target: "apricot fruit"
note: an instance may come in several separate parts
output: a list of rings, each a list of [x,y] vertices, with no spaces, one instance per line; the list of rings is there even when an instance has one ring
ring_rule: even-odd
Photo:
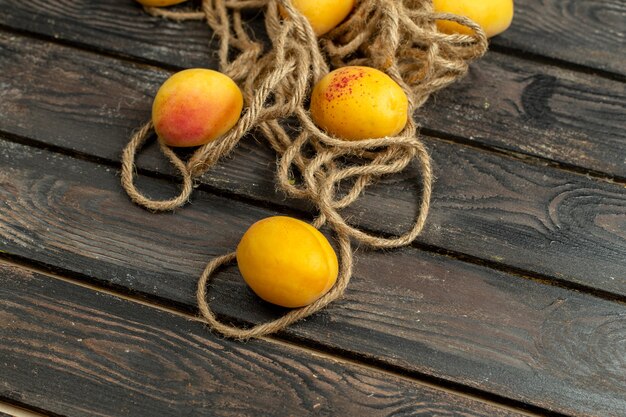
[[[489,38],[504,32],[510,25],[512,21],[514,12],[514,4],[513,0],[433,0],[433,5],[436,12],[450,13],[467,17],[481,26]],[[472,34],[472,30],[467,27],[451,21],[441,20],[437,20],[437,28],[442,32],[450,34]]]
[[[312,119],[321,129],[338,138],[348,140],[358,140],[397,135],[406,125],[408,118],[408,100],[406,95],[399,85],[385,73],[371,67],[355,66],[348,66],[334,70],[321,79],[315,86],[311,95],[310,110]]]
[[[229,77],[219,72],[207,69],[187,69],[174,74],[162,84],[155,97],[152,108],[152,120],[156,133],[167,145],[177,147],[188,147],[202,145],[214,140],[230,130],[239,120],[243,106],[243,97],[240,89]]]
[[[336,281],[338,273],[338,260],[333,248],[323,234],[307,223],[290,217],[276,216],[263,219],[253,224],[244,234],[236,250],[236,255],[238,267],[245,281],[258,296],[264,300],[277,305],[291,308],[304,306],[313,302],[330,290]]]
[[[139,3],[145,6],[158,7],[162,7],[169,6],[181,3],[186,1],[188,0],[137,0]]]
[[[354,7],[356,0],[291,0],[292,5],[307,18],[317,36],[322,36],[340,24],[350,13]],[[281,15],[286,16],[285,12],[281,10]]]

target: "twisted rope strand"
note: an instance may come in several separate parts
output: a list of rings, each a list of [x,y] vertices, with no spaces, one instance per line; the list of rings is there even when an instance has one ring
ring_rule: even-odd
[[[181,190],[179,195],[169,200],[153,200],[143,195],[134,185],[135,166],[134,161],[137,150],[144,144],[150,133],[153,127],[152,122],[148,122],[137,131],[132,137],[130,141],[123,151],[122,159],[121,180],[124,188],[132,201],[153,211],[169,211],[181,206],[188,201],[193,189],[193,179],[184,162],[168,147],[163,142],[159,141],[159,145],[162,152],[178,170],[181,174],[183,179]]]

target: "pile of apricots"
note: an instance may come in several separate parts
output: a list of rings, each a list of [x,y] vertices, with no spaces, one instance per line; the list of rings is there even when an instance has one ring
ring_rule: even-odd
[[[237,248],[236,255],[238,267],[246,283],[260,298],[271,303],[290,308],[305,306],[317,300],[332,288],[338,276],[338,263],[336,253],[325,236],[309,224],[293,218],[278,216],[264,219],[254,224],[246,231]],[[376,69],[362,66],[349,66],[333,70],[314,86],[310,102],[310,115],[317,126],[336,138],[352,141],[398,135],[403,130],[409,117],[407,96],[397,83],[384,73]],[[207,69],[189,69],[174,74],[160,87],[153,102],[152,119],[156,133],[163,142],[172,147],[194,147],[214,141],[230,130],[239,120],[243,107],[243,98],[239,87],[226,75]],[[489,38],[498,34],[510,27],[513,15],[513,0],[432,0],[435,11],[466,16],[480,25]],[[291,0],[293,6],[308,19],[315,34],[321,36],[330,31],[345,19],[355,6],[355,0]],[[467,34],[470,29],[451,21],[438,20],[437,25],[440,32]],[[136,0],[145,6],[160,7],[181,3],[187,0]]]

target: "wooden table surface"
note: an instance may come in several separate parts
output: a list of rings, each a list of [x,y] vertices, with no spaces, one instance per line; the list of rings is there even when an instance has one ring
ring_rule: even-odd
[[[487,56],[472,64],[468,77],[435,95],[416,114],[437,175],[427,227],[413,245],[398,250],[357,250],[354,276],[344,300],[274,336],[244,343],[230,341],[211,333],[197,316],[194,289],[202,268],[211,258],[232,250],[247,227],[260,218],[280,213],[310,220],[315,213],[309,205],[286,198],[274,185],[275,156],[264,142],[248,136],[231,156],[204,175],[189,204],[173,213],[155,215],[132,204],[119,184],[120,153],[131,132],[149,118],[151,100],[160,83],[174,71],[193,66],[216,67],[215,42],[202,22],[177,23],[149,16],[132,0],[0,0],[0,405],[55,416],[304,416],[450,415],[477,416],[560,415],[585,416],[626,416],[626,8],[624,0],[518,0],[511,30],[493,40]],[[354,224],[376,233],[393,234],[407,228],[416,211],[415,169],[379,181],[346,213]],[[223,319],[242,324],[265,321],[283,312],[259,301],[245,286],[233,266],[220,273],[211,292],[212,305]],[[140,188],[153,197],[174,195],[178,178],[152,145],[139,157]]]

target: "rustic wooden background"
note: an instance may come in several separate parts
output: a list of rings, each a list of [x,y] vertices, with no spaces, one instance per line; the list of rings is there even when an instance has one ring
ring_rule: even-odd
[[[196,317],[195,281],[210,258],[232,250],[247,227],[259,218],[280,213],[311,220],[313,208],[275,191],[275,157],[266,144],[248,136],[232,156],[203,177],[189,205],[171,214],[152,214],[131,204],[119,184],[119,155],[131,132],[149,118],[151,100],[159,85],[174,71],[193,66],[216,67],[215,43],[201,22],[176,23],[148,16],[133,0],[80,0],[40,1],[0,0],[0,402],[49,415],[75,416],[290,415],[523,415],[626,416],[626,3],[622,0],[517,0],[513,27],[492,41],[491,50],[462,81],[436,95],[415,114],[435,163],[436,183],[427,228],[412,246],[390,251],[358,250],[354,277],[345,298],[324,311],[274,337],[246,343],[230,342],[210,333]],[[347,213],[355,224],[383,235],[406,229],[416,212],[416,168],[377,183]],[[211,293],[212,304],[223,319],[242,324],[265,321],[284,312],[259,301],[245,286],[233,266],[219,275]],[[154,197],[176,193],[176,175],[152,145],[139,157],[140,187]],[[251,24],[260,32],[258,16],[250,15]]]

